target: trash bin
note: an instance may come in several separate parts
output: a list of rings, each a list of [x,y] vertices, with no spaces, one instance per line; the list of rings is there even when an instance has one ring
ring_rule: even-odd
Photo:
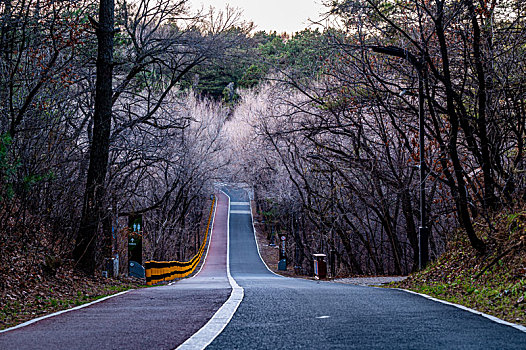
[[[129,264],[129,276],[139,278],[145,278],[145,268],[137,262],[135,261],[130,261]]]
[[[327,255],[323,254],[313,254],[314,262],[314,277],[317,279],[325,279],[327,276],[327,264],[325,260]]]
[[[278,270],[281,271],[287,271],[287,263],[286,259],[283,259],[278,262]]]

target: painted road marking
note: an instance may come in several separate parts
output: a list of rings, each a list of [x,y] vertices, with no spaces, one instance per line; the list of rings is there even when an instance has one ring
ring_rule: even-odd
[[[26,322],[0,331],[0,333],[3,333],[30,325],[45,319],[60,315],[61,314],[81,309],[102,302],[111,298],[119,296],[128,293],[134,289],[130,289],[116,294],[104,297],[105,298],[98,299],[92,302],[80,305],[81,306],[74,307],[70,309],[63,310],[50,314],[31,320]]]
[[[421,296],[428,299],[444,304],[448,305],[467,311],[471,313],[479,315],[497,323],[512,327],[526,333],[526,327],[521,325],[505,321],[494,316],[486,314],[482,312],[469,308],[465,306],[449,302],[429,296],[430,295],[420,293],[405,289],[398,288],[394,288],[402,291]]]
[[[249,210],[232,210],[231,209],[230,214],[251,214],[251,211]]]
[[[321,316],[315,317],[318,319],[326,319],[331,317],[329,316],[323,315],[325,316]]]
[[[254,223],[254,218],[252,214],[252,212],[250,212],[252,225],[253,229],[255,244],[256,242],[257,251],[261,261],[267,269],[269,272],[278,277],[283,278],[290,278],[278,274],[271,270],[268,266],[264,260],[261,255],[260,249],[256,233],[256,229]]]
[[[250,202],[231,202],[230,205],[235,206],[241,206],[241,205],[245,206],[249,206],[250,204]]]
[[[229,250],[230,252],[229,237],[229,219],[231,211],[230,210],[230,198],[227,194],[223,192],[227,197],[229,201],[227,221],[227,275],[229,282],[232,288],[231,294],[229,298],[214,315],[209,321],[209,322],[176,349],[204,349],[221,333],[231,320],[238,308],[244,296],[244,289],[238,285],[231,275],[230,271]]]

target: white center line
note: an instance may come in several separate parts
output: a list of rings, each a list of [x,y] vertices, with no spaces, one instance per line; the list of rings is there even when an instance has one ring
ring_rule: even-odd
[[[230,215],[227,215],[227,255],[226,268],[227,275],[232,291],[229,298],[206,324],[198,331],[177,348],[177,350],[196,349],[204,349],[221,333],[231,320],[244,297],[244,289],[240,287],[231,275],[230,270],[230,263],[229,254],[230,250],[229,241],[229,219]],[[229,205],[229,213],[231,213],[230,206],[230,198],[224,191],[223,193],[228,197]]]

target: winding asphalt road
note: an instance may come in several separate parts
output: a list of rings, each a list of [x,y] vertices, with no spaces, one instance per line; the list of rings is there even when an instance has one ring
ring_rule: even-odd
[[[173,349],[189,339],[196,338],[213,322],[228,324],[207,348],[212,349],[318,349],[526,349],[526,333],[462,310],[401,291],[280,277],[269,271],[260,258],[255,241],[249,201],[244,190],[224,189],[230,197],[230,207],[227,196],[220,194],[214,222],[209,252],[202,270],[196,277],[167,286],[136,290],[81,309],[48,318],[24,327],[0,333],[0,349]],[[244,298],[233,298],[235,289],[240,290],[235,281],[244,289]],[[230,278],[227,271],[227,237],[229,233],[229,242]],[[224,316],[229,303],[233,303],[232,314]]]
[[[526,333],[491,321],[483,317],[402,291],[280,277],[270,272],[260,259],[254,237],[252,219],[249,205],[232,205],[230,217],[230,269],[232,276],[244,290],[245,296],[236,313],[226,328],[207,349],[295,349],[299,348],[314,349],[470,349],[526,349]],[[246,193],[240,190],[230,189],[226,191],[233,203],[249,202]]]

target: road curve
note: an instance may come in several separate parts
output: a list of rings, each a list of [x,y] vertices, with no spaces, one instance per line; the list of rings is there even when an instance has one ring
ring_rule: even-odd
[[[9,331],[0,334],[0,349],[68,349],[173,349],[199,330],[216,312],[230,296],[231,290],[226,271],[228,199],[224,194],[218,194],[218,200],[208,255],[202,269],[195,277],[178,282],[172,285],[135,290],[84,308],[48,318],[30,325]]]
[[[327,348],[336,349],[526,349],[526,333],[462,310],[401,291],[279,277],[270,272],[260,259],[254,237],[253,227],[247,195],[243,191],[230,188],[225,190],[232,202],[230,220],[230,270],[233,277],[244,290],[245,296],[236,313],[226,328],[207,349]]]

